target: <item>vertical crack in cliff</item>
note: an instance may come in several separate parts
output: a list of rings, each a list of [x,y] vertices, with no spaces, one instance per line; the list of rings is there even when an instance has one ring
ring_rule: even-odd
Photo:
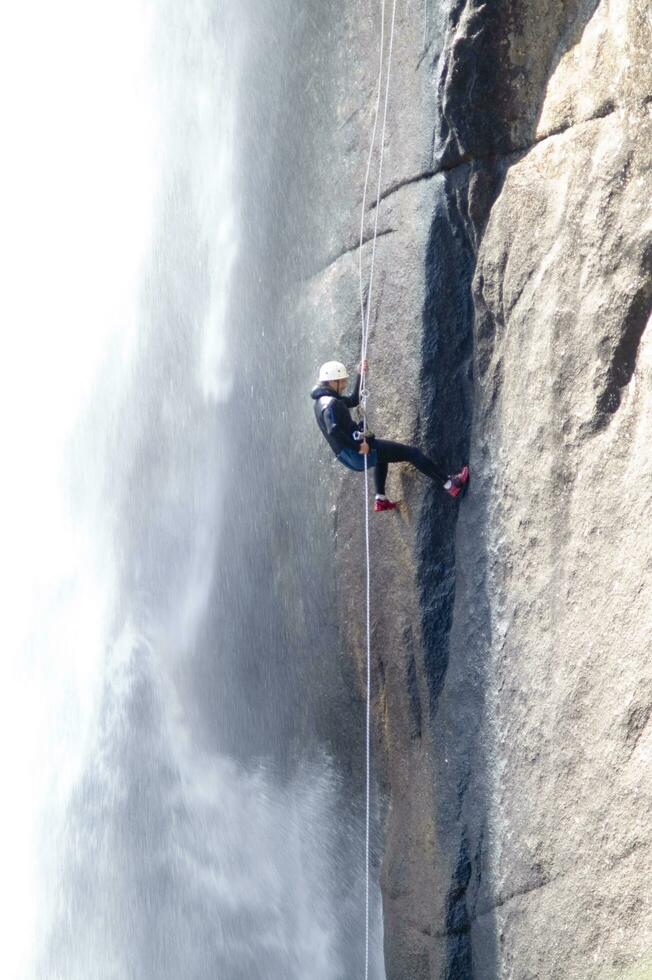
[[[426,257],[426,288],[421,380],[423,405],[422,422],[427,449],[451,472],[468,459],[472,406],[471,358],[472,351],[473,310],[471,291],[474,258],[456,196],[455,177],[444,180],[436,206]],[[454,539],[458,508],[439,492],[432,492],[422,510],[419,536],[421,596],[425,667],[430,697],[431,719],[435,715],[448,664],[448,634],[451,626],[455,591],[455,550]]]
[[[473,302],[471,292],[476,253],[468,233],[468,173],[458,171],[447,173],[438,189],[426,258],[426,286],[421,378],[423,407],[421,422],[427,448],[451,472],[468,460],[472,413]],[[449,665],[449,634],[452,626],[456,587],[455,536],[459,505],[454,505],[440,493],[433,493],[424,501],[419,528],[419,575],[421,598],[424,670],[429,692],[429,723],[433,730]],[[472,976],[471,926],[465,897],[472,873],[467,833],[463,830],[462,804],[470,770],[468,750],[462,747],[462,754],[448,770],[449,747],[456,756],[461,748],[440,743],[437,764],[440,776],[436,790],[440,842],[449,852],[441,870],[454,867],[448,893],[443,896],[446,912],[446,932],[442,952],[447,980],[469,980]]]
[[[467,836],[464,832],[461,839],[460,847],[447,898],[446,928],[447,950],[446,980],[465,980],[473,977],[471,939],[470,933],[471,922],[467,907],[466,896],[472,872]]]

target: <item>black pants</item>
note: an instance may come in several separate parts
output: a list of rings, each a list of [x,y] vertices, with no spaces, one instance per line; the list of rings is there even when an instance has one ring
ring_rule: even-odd
[[[445,483],[449,476],[444,469],[422,453],[418,448],[385,440],[375,439],[370,443],[370,447],[377,450],[377,461],[374,471],[376,493],[384,495],[389,463],[409,462],[428,477]]]

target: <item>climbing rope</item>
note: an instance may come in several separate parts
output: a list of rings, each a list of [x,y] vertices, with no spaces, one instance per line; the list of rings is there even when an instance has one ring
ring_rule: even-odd
[[[397,0],[393,1],[379,158],[376,199],[367,302],[365,311],[362,258],[362,248],[364,241],[364,225],[367,194],[381,101],[385,35],[385,0],[381,0],[381,22],[379,67],[375,113],[365,179],[361,211],[359,259],[359,278],[361,325],[361,368],[360,397],[363,431],[367,431],[367,408],[366,365],[368,340],[381,192],[383,162]],[[369,471],[367,454],[364,458],[366,592],[366,804],[365,843],[365,980],[369,978],[370,926],[370,817],[371,801],[370,797],[371,779],[371,577],[369,507]]]
[[[397,1],[393,0],[383,114],[377,180],[376,198],[369,279],[366,308],[365,312],[362,260],[362,247],[364,243],[364,222],[369,179],[376,136],[382,86],[382,80],[385,26],[385,0],[381,0],[381,24],[380,59],[377,95],[372,134],[366,172],[361,211],[359,259],[359,283],[362,338],[361,351],[363,365],[366,358],[367,352],[375,262],[382,183],[382,175],[389,94]],[[365,373],[363,369],[361,383],[361,403],[364,414],[368,393],[365,384]]]

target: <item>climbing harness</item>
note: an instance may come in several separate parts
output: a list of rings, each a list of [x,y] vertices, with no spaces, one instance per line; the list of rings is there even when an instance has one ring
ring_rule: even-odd
[[[380,204],[383,161],[397,0],[393,0],[387,67],[377,180],[377,187],[367,299],[365,312],[362,258],[362,249],[364,242],[364,226],[367,195],[381,100],[385,38],[385,0],[381,0],[380,52],[376,102],[373,127],[366,172],[361,210],[359,260],[359,277],[361,328],[361,367],[360,402],[363,426],[363,432],[367,432],[367,401],[369,393],[366,384],[366,364],[368,340]],[[366,785],[365,864],[365,980],[369,979],[370,923],[370,805],[371,761],[371,575],[369,521],[369,473],[368,456],[364,454],[366,593]]]

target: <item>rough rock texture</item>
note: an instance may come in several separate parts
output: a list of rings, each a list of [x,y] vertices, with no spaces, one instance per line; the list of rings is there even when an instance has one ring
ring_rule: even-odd
[[[501,186],[486,223],[475,220],[471,232],[478,244],[473,291],[475,310],[473,443],[474,489],[462,509],[457,531],[457,591],[450,641],[450,667],[435,723],[436,741],[456,747],[452,769],[439,759],[440,780],[452,773],[458,787],[456,823],[465,882],[456,897],[460,927],[451,975],[582,978],[617,975],[651,949],[652,674],[649,657],[652,634],[651,436],[652,352],[649,325],[652,294],[652,241],[649,214],[651,152],[649,26],[645,4],[579,4],[555,50],[540,98],[530,76],[516,89],[504,157],[491,164]],[[543,16],[531,30],[520,16],[505,42],[530,52],[549,27]],[[532,146],[523,149],[524,130],[533,127]]]
[[[445,8],[405,6],[399,9],[370,345],[373,428],[387,437],[419,441],[454,465],[470,457],[473,486],[459,508],[407,468],[392,468],[389,492],[404,499],[402,513],[374,518],[373,572],[376,762],[386,807],[383,876],[387,980],[623,977],[643,966],[652,949],[652,531],[652,340],[649,325],[652,292],[650,15],[645,0],[508,0],[498,3],[457,0]],[[334,354],[355,363],[359,341],[357,224],[374,95],[377,22],[359,4],[348,4],[333,18],[328,90],[319,94],[320,126],[313,128],[315,180],[314,220],[321,247],[291,301],[296,332],[305,338],[306,386],[313,364]],[[326,445],[318,445],[323,484],[332,494],[339,591],[340,649],[353,649],[363,683],[361,480],[331,463]]]

